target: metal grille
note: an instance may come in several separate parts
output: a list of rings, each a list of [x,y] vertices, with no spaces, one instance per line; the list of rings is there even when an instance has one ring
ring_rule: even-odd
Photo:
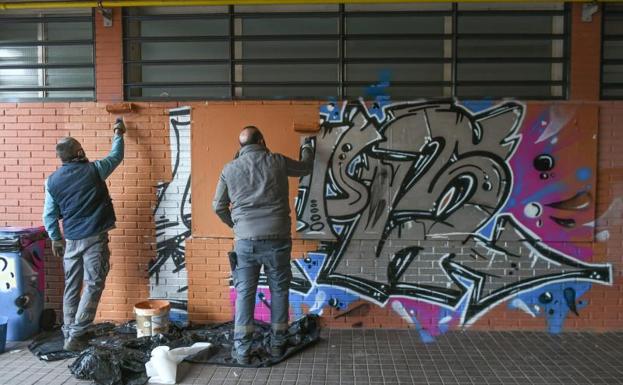
[[[623,99],[623,4],[603,4],[603,18],[602,29],[603,27],[602,50],[601,83],[601,95],[602,99]]]
[[[21,14],[0,17],[0,101],[54,100],[93,100],[95,87],[94,60],[93,16],[91,11],[67,16],[43,15],[34,16]]]
[[[490,98],[519,97],[529,99],[565,99],[567,94],[568,40],[568,8],[563,5],[422,4],[358,4],[336,5],[199,7],[193,9],[141,8],[127,9],[124,14],[126,97],[130,100],[209,99],[350,99],[360,97],[371,99],[380,94],[387,94],[394,100],[428,97]]]

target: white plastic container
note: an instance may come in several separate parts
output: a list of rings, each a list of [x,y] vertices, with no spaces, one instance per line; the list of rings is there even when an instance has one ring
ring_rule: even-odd
[[[177,348],[172,350],[166,346],[159,346],[153,349],[151,353],[151,359],[145,364],[147,376],[150,378],[149,383],[168,384],[175,384],[176,382],[178,364],[188,356],[199,352],[211,346],[211,343],[200,342],[188,347]]]

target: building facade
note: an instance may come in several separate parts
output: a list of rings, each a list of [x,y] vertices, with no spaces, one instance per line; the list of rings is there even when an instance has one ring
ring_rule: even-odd
[[[296,125],[317,131],[314,174],[291,183],[294,223],[292,317],[316,312],[329,327],[416,327],[424,340],[456,328],[516,330],[620,330],[623,326],[622,229],[623,159],[619,146],[623,139],[623,7],[602,3],[596,8],[579,3],[526,4],[408,3],[150,8],[114,8],[106,18],[97,9],[0,14],[0,175],[0,223],[4,226],[40,226],[45,178],[59,166],[53,149],[59,137],[70,135],[80,140],[91,160],[108,153],[115,115],[105,107],[130,101],[135,109],[124,115],[128,126],[125,161],[108,180],[119,222],[111,235],[111,270],[97,318],[123,321],[133,318],[133,305],[146,298],[167,298],[192,321],[226,321],[233,315],[228,252],[232,247],[232,235],[209,209],[220,168],[234,155],[238,131],[247,123],[261,127],[271,148],[296,158],[301,135]],[[63,285],[61,261],[46,257],[46,306],[60,310]],[[258,292],[256,317],[267,319],[271,293],[262,286]]]

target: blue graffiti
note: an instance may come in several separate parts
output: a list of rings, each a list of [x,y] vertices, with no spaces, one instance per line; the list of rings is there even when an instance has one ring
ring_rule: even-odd
[[[413,321],[414,326],[420,337],[420,340],[425,344],[434,342],[435,338],[427,331],[423,328],[421,324],[417,319],[416,315],[412,315],[411,317],[412,323]]]
[[[391,72],[387,70],[379,72],[379,82],[370,86],[366,87],[366,97],[372,98],[374,101],[373,106],[367,110],[371,118],[375,118],[379,123],[386,120],[385,107],[391,104],[390,97],[388,93],[388,89],[390,85]]]
[[[327,104],[321,105],[320,108],[319,113],[321,117],[328,122],[339,122],[343,120],[343,115],[344,109],[342,105],[343,103],[338,102],[335,98],[330,98]]]
[[[360,299],[359,296],[354,295],[339,287],[326,285],[316,285],[315,283],[327,254],[323,253],[315,253],[309,252],[306,258],[292,261],[302,269],[313,286],[312,290],[304,294],[299,293],[291,290],[289,295],[290,305],[294,313],[295,319],[301,318],[304,314],[314,314],[321,315],[323,310],[327,305],[338,310],[346,309],[352,303]],[[303,305],[307,307],[307,311],[304,311]]]
[[[486,110],[494,106],[494,102],[490,100],[477,100],[473,101],[462,101],[461,104],[466,108],[469,110],[474,113],[478,113],[482,111]]]
[[[592,170],[588,167],[581,167],[583,168],[579,168],[576,172],[576,177],[578,181],[586,181],[590,179],[592,175]]]
[[[313,252],[308,252],[306,259],[300,259],[293,261],[300,267],[301,267],[311,282],[315,282],[317,278],[323,263],[327,255],[328,254],[323,253]]]
[[[578,311],[587,305],[587,301],[583,300],[579,300],[591,287],[591,283],[579,282],[565,283],[551,284],[519,295],[513,298],[508,305],[510,309],[514,309],[521,310],[535,317],[542,317],[546,318],[548,331],[553,334],[557,334],[562,331],[564,323],[570,312],[579,315]]]

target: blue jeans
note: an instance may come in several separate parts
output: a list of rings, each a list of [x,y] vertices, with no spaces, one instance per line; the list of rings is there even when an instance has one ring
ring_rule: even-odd
[[[288,326],[289,300],[289,289],[292,276],[290,264],[290,257],[292,244],[290,239],[280,239],[276,240],[237,240],[234,245],[237,256],[237,263],[232,275],[237,294],[235,309],[234,348],[239,356],[249,355],[252,341],[256,292],[261,268],[264,265],[264,272],[267,277],[271,295],[271,324],[273,332],[273,344],[283,344]]]

